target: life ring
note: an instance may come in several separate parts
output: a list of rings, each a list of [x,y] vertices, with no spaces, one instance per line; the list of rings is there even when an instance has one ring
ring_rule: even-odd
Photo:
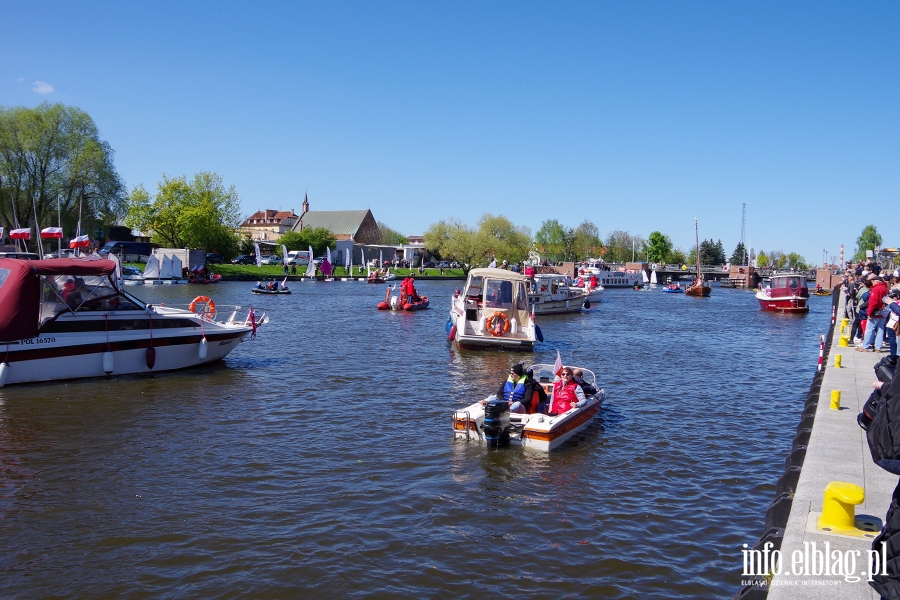
[[[205,303],[206,307],[202,314],[205,318],[212,319],[215,317],[216,311],[215,303],[207,296],[198,296],[190,303],[189,308],[190,311],[196,313],[196,305],[199,303]]]
[[[488,318],[486,322],[486,326],[489,332],[495,337],[499,337],[508,332],[510,328],[510,323],[508,318],[503,312],[496,312]]]

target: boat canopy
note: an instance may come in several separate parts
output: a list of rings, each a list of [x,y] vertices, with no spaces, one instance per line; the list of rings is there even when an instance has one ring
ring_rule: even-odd
[[[530,282],[529,278],[517,273],[498,268],[481,268],[470,270],[466,286],[465,295],[469,301],[477,302],[486,310],[496,309],[506,313],[510,318],[516,318],[519,323],[525,323],[528,318],[529,310],[527,291],[526,285]]]
[[[65,258],[36,261],[0,258],[0,342],[10,342],[38,336],[42,299],[42,277],[57,276],[87,277],[92,276],[108,278],[115,270],[115,263],[109,260],[73,259]]]

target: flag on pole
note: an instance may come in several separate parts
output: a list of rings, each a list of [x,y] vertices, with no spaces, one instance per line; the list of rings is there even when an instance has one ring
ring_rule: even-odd
[[[81,248],[90,246],[90,241],[88,235],[81,235],[83,236],[78,236],[70,240],[69,245],[70,248]]]
[[[63,236],[63,232],[62,228],[58,227],[47,227],[41,230],[41,238],[46,239],[61,239]]]
[[[257,266],[260,267],[262,266],[262,262],[260,248],[258,243],[254,241],[254,246],[256,262]]]
[[[345,259],[346,267],[346,271],[348,275],[352,274],[351,271],[351,259],[352,245],[351,247],[346,253]]]
[[[31,228],[23,228],[21,229],[15,229],[11,230],[9,236],[11,239],[15,239],[30,240],[30,236]]]
[[[360,248],[361,253],[361,257],[360,274],[362,273],[362,269],[365,264],[365,258],[364,249]]]
[[[558,349],[557,352],[557,356],[554,365],[554,372],[557,377],[559,377],[563,368],[560,354]]]
[[[285,245],[283,244],[281,245],[283,256],[283,264],[288,267],[288,252]]]

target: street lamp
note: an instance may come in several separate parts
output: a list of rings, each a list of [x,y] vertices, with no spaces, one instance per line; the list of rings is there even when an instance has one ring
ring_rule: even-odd
[[[827,268],[827,250],[823,249],[823,268]]]

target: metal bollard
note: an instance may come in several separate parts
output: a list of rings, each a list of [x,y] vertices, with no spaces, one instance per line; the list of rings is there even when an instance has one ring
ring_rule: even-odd
[[[830,408],[833,410],[840,410],[840,406],[841,392],[840,390],[831,390],[831,397]]]

